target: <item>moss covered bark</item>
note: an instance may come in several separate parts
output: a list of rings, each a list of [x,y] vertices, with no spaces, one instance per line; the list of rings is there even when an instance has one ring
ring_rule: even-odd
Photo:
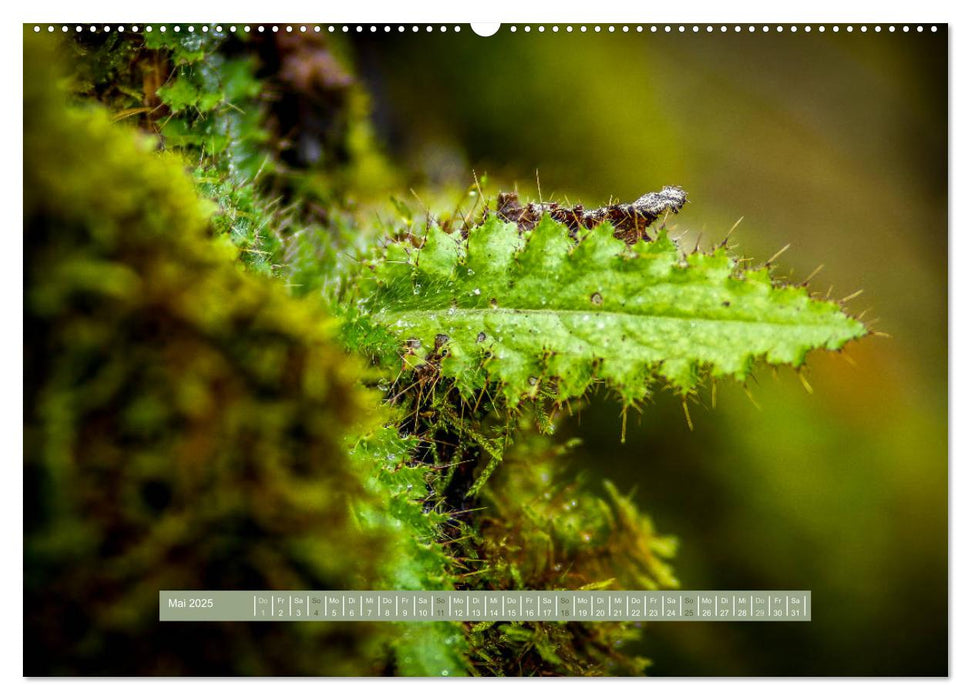
[[[336,589],[373,587],[386,539],[358,524],[352,513],[373,498],[346,454],[345,435],[373,423],[373,397],[360,388],[360,367],[334,343],[332,322],[312,303],[294,299],[280,285],[240,269],[234,247],[209,236],[209,203],[201,200],[177,157],[153,152],[145,138],[111,120],[102,108],[69,106],[58,87],[61,81],[48,41],[27,36],[25,82],[25,612],[26,674],[365,674],[375,672],[382,630],[368,625],[262,625],[200,624],[191,629],[157,624],[159,589]]]

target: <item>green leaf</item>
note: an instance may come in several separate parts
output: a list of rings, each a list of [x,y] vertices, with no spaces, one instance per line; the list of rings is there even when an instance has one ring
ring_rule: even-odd
[[[182,65],[195,63],[203,61],[213,50],[224,35],[214,31],[206,33],[197,32],[169,33],[156,32],[142,33],[142,39],[146,47],[150,49],[171,51],[173,58],[177,64]]]
[[[431,227],[421,247],[394,244],[362,287],[365,295],[345,337],[381,339],[374,326],[388,332],[403,355],[405,342],[423,359],[433,351],[438,335],[449,336],[440,370],[467,396],[495,381],[511,406],[544,390],[560,401],[580,396],[596,381],[604,381],[629,404],[645,397],[653,385],[660,382],[683,394],[690,393],[704,377],[745,379],[758,359],[774,365],[800,366],[812,348],[835,350],[868,333],[863,323],[845,314],[837,302],[812,298],[803,286],[784,285],[772,279],[767,268],[746,268],[723,248],[684,255],[662,229],[656,241],[641,241],[630,247],[615,238],[609,224],[581,233],[577,241],[566,227],[546,217],[530,232],[520,233],[515,225],[491,217],[464,237]],[[387,358],[389,347],[376,346],[361,348]]]
[[[196,105],[200,97],[199,87],[187,79],[174,79],[158,89],[157,94],[175,114]]]

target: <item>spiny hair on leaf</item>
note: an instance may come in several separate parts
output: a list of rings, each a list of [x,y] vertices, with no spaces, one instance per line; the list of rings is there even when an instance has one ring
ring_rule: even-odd
[[[646,399],[657,385],[689,397],[704,380],[728,377],[744,382],[757,362],[800,367],[812,348],[835,350],[869,332],[862,323],[846,314],[837,302],[811,298],[806,289],[773,278],[768,267],[753,267],[733,257],[723,245],[707,251],[683,252],[662,226],[652,240],[620,241],[611,222],[574,230],[544,210],[535,225],[525,227],[493,214],[466,232],[448,232],[431,225],[419,245],[392,243],[361,284],[356,322],[371,330],[357,335],[375,338],[374,328],[391,347],[376,354],[404,356],[413,369],[433,359],[435,381],[446,378],[466,401],[489,386],[509,409],[547,394],[557,404],[581,397],[602,382],[628,406]]]

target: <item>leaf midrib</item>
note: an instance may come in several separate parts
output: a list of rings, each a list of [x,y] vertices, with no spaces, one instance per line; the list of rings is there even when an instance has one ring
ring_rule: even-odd
[[[713,318],[687,314],[667,314],[654,312],[641,314],[629,312],[546,308],[542,309],[476,308],[472,309],[449,307],[448,308],[420,309],[373,313],[374,318],[394,319],[409,315],[416,316],[437,314],[453,318],[457,316],[516,315],[546,315],[561,316],[584,315],[601,317],[610,316],[647,320],[652,318],[702,322],[709,323],[730,323],[787,326],[824,326],[832,324],[832,319],[823,318],[817,323],[808,323],[803,319],[793,322],[777,320],[733,318]]]

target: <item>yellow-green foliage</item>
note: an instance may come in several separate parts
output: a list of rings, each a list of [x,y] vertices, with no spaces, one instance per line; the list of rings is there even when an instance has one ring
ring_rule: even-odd
[[[500,576],[512,590],[533,589],[542,590],[580,589],[602,581],[607,588],[625,590],[651,590],[678,587],[678,582],[665,560],[675,555],[675,541],[670,537],[656,534],[651,520],[608,481],[603,483],[604,497],[597,496],[590,486],[571,477],[555,457],[558,451],[543,444],[548,454],[537,454],[521,447],[516,448],[493,477],[484,493],[486,508],[482,521],[482,550],[490,565],[490,576]]]
[[[449,556],[446,545],[440,541],[450,514],[426,507],[429,488],[438,478],[433,470],[411,463],[418,445],[418,440],[401,437],[396,426],[386,426],[360,439],[350,452],[351,458],[363,473],[371,474],[365,486],[376,496],[373,503],[358,509],[358,517],[366,527],[382,532],[388,545],[380,575],[381,587],[390,590],[448,590],[456,587],[455,561]],[[384,673],[407,676],[458,676],[467,674],[469,650],[458,623],[445,621],[416,624],[410,622],[394,623],[394,637],[388,650]]]
[[[25,39],[25,670],[28,674],[599,675],[642,673],[649,663],[623,647],[641,631],[631,623],[227,624],[159,625],[159,589],[665,589],[679,586],[669,565],[676,545],[609,482],[589,484],[567,472],[552,442],[556,407],[569,406],[603,380],[628,404],[646,398],[657,379],[688,395],[704,374],[745,378],[756,358],[799,366],[811,347],[837,348],[868,330],[841,309],[736,261],[724,250],[684,255],[665,233],[629,247],[604,228],[576,235],[550,218],[528,233],[492,217],[466,231],[432,225],[423,239],[398,234],[373,267],[352,262],[388,231],[362,225],[348,203],[397,179],[374,148],[363,89],[342,72],[342,98],[325,108],[313,86],[279,83],[287,54],[333,66],[330,39],[227,36],[219,30],[203,35],[98,34],[65,44],[75,70],[59,87],[49,37]],[[334,343],[338,331],[348,349],[375,359],[384,400],[361,389],[360,367]],[[302,159],[283,143],[303,128],[325,147],[323,159]],[[274,103],[273,94],[312,104],[340,129],[299,122],[304,109]],[[343,313],[342,329],[321,313],[321,303]]]
[[[192,167],[198,193],[216,209],[209,223],[215,237],[224,237],[238,248],[239,259],[252,271],[286,279],[292,295],[311,294],[332,302],[341,276],[346,275],[347,261],[361,256],[352,252],[371,242],[356,219],[370,220],[370,214],[355,211],[360,203],[376,196],[383,200],[397,178],[377,147],[369,118],[369,96],[348,68],[351,62],[339,40],[322,34],[261,35],[211,24],[206,32],[110,32],[78,35],[64,46],[72,65],[71,93],[106,105],[113,119],[137,126],[165,151],[181,154]],[[292,70],[293,66],[317,65],[328,77],[324,88],[311,78],[317,71]],[[301,155],[316,154],[317,163],[306,163]],[[258,75],[276,77],[270,86]]]
[[[676,543],[672,537],[656,535],[651,520],[609,482],[604,483],[604,498],[583,482],[569,476],[559,458],[563,448],[551,448],[543,440],[524,440],[507,457],[483,491],[483,514],[476,542],[477,570],[465,577],[470,588],[490,587],[499,590],[557,590],[596,589],[635,590],[676,588],[679,584],[666,560],[674,555]],[[477,624],[469,628],[470,645],[481,652],[472,659],[477,672],[488,675],[612,675],[643,672],[650,662],[629,653],[622,644],[639,636],[639,627],[628,623],[518,623]]]
[[[170,156],[151,153],[135,135],[98,110],[68,107],[59,91],[53,56],[29,34],[25,39],[24,156],[25,224],[25,672],[29,674],[367,674],[383,638],[381,629],[367,625],[198,624],[192,628],[157,623],[159,589],[340,589],[372,586],[382,552],[379,538],[362,530],[351,512],[369,494],[344,453],[344,434],[368,420],[367,403],[377,404],[358,388],[358,368],[332,342],[332,324],[313,306],[290,297],[280,285],[241,271],[233,248],[209,240],[205,212],[181,166]]]

